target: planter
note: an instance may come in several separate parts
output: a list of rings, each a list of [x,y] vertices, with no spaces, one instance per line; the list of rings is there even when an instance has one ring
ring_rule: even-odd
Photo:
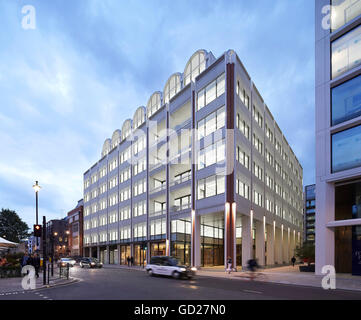
[[[8,267],[0,267],[0,278],[6,278],[21,277],[21,268],[19,267],[10,266]]]
[[[305,265],[307,266],[299,266],[300,273],[301,272],[315,272],[315,265],[313,264],[309,265],[311,266]]]

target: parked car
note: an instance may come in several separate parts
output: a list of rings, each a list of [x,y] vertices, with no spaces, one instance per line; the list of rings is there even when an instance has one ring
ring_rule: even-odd
[[[70,258],[61,258],[58,262],[58,266],[61,267],[67,267],[65,266],[69,265],[69,267],[73,267],[75,265],[76,261],[74,259]]]
[[[101,268],[103,267],[103,263],[98,260],[99,259],[93,258],[82,258],[79,264],[81,268],[84,268],[86,266],[90,268]]]
[[[168,256],[156,256],[151,258],[150,263],[146,265],[146,270],[150,276],[156,275],[160,275],[171,276],[177,279],[184,278],[188,278],[188,279],[192,278],[195,274],[197,269],[195,268],[191,268],[187,266],[180,265],[178,260],[176,258]]]
[[[78,263],[81,261],[82,257],[83,256],[72,256],[71,258],[75,260],[77,264]]]

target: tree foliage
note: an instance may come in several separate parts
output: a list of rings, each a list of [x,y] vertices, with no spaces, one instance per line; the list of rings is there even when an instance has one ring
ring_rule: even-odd
[[[303,260],[307,260],[308,264],[315,261],[315,245],[311,243],[306,242],[305,241],[301,247],[297,247],[295,253],[297,257]]]
[[[29,229],[28,225],[23,221],[15,211],[8,209],[1,209],[0,214],[0,236],[6,239],[6,240],[18,243],[24,238],[28,237],[29,233],[28,234]]]

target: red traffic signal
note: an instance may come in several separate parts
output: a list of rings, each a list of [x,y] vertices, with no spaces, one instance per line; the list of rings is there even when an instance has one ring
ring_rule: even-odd
[[[37,237],[42,237],[42,226],[40,225],[34,225],[34,236]]]

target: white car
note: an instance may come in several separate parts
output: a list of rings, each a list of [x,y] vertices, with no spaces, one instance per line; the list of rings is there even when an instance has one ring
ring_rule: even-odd
[[[174,278],[179,279],[183,277],[190,279],[194,276],[197,269],[196,268],[192,268],[185,266],[179,265],[178,260],[172,257],[166,256],[156,256],[151,258],[150,263],[146,265],[146,270],[150,276],[156,275],[160,275],[171,276]]]
[[[67,267],[65,266],[69,265],[69,267],[73,267],[75,265],[76,261],[74,259],[70,258],[61,258],[58,262],[59,268],[60,266],[63,267]]]

